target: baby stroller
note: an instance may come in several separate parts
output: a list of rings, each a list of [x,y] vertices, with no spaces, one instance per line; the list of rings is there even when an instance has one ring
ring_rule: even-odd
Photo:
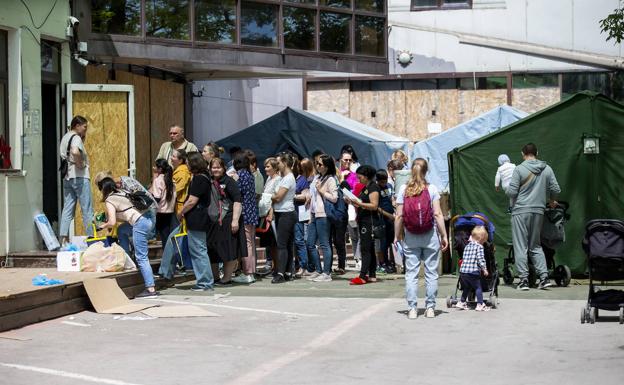
[[[541,244],[550,278],[554,279],[555,283],[559,286],[567,287],[571,280],[571,271],[567,265],[556,265],[555,256],[556,250],[565,240],[565,225],[571,217],[567,212],[569,205],[567,202],[560,201],[555,208],[547,207],[544,212],[544,218],[541,235]],[[509,249],[507,258],[504,259],[503,276],[503,281],[510,286],[513,283],[515,274],[513,267],[515,263],[515,258],[513,248],[513,243],[508,243]],[[529,269],[529,286],[534,287],[537,279],[535,269],[530,258],[528,259]]]
[[[461,266],[464,249],[469,242],[472,230],[476,226],[485,226],[488,231],[488,240],[484,245],[484,255],[488,272],[490,273],[488,277],[481,276],[481,284],[484,295],[489,291],[489,298],[484,298],[484,302],[490,307],[495,308],[499,307],[498,300],[498,290],[499,278],[495,256],[494,235],[495,227],[484,214],[477,212],[471,212],[463,215],[459,215],[452,218],[450,224],[453,234],[454,249],[459,256],[458,262],[458,266]],[[447,307],[451,309],[458,301],[458,292],[461,288],[461,281],[458,276],[458,280],[454,295],[447,297]],[[472,307],[476,306],[475,295],[473,291],[469,296],[468,301],[468,305]]]
[[[595,287],[594,281],[608,282],[624,279],[624,222],[619,220],[607,219],[590,220],[586,225],[586,230],[582,245],[588,258],[589,282],[588,304],[581,311],[581,323],[589,322],[593,324],[598,317],[598,310],[619,311],[619,323],[624,324],[624,291],[612,289],[600,290]]]

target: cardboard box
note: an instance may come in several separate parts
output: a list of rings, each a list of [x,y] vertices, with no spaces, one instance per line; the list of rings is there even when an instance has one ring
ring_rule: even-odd
[[[81,272],[81,260],[82,252],[76,251],[62,251],[57,253],[57,271],[74,272]]]

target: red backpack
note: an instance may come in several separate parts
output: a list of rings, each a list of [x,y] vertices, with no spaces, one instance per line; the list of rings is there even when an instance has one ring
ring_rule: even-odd
[[[411,234],[423,234],[428,232],[432,229],[434,224],[433,217],[433,213],[431,197],[427,187],[418,195],[404,198],[403,212],[404,226]]]

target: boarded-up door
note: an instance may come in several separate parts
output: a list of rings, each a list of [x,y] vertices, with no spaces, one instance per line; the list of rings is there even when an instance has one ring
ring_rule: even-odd
[[[85,141],[85,148],[89,159],[93,205],[95,213],[104,211],[104,205],[101,201],[102,197],[93,180],[97,172],[110,170],[114,176],[133,174],[134,166],[134,141],[133,122],[130,105],[133,94],[131,86],[124,86],[130,90],[120,91],[106,91],[112,87],[121,87],[114,86],[70,85],[68,95],[71,91],[71,111],[68,107],[68,123],[73,116],[80,115],[86,118],[89,123]],[[80,208],[76,208],[74,234],[83,235],[84,231]],[[83,90],[88,87],[92,87],[96,90]]]

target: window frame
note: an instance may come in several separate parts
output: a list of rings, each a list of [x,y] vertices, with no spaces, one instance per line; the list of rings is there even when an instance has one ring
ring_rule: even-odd
[[[241,39],[241,10],[242,0],[236,0],[236,40],[231,43],[212,42],[199,39],[196,35],[195,0],[188,0],[190,36],[188,40],[171,39],[146,35],[147,22],[146,15],[146,0],[141,0],[140,35],[107,34],[91,32],[91,19],[88,24],[89,37],[94,40],[110,40],[112,36],[114,41],[154,44],[169,46],[177,46],[241,50],[256,52],[281,53],[318,57],[345,58],[357,58],[369,60],[387,61],[388,43],[388,2],[384,2],[383,12],[375,12],[356,9],[356,0],[351,0],[351,8],[341,8],[324,6],[317,0],[313,4],[292,2],[285,0],[245,0],[256,3],[278,5],[277,35],[278,41],[277,47],[267,47],[242,44]],[[314,50],[303,50],[292,48],[286,48],[283,34],[284,28],[283,11],[284,7],[302,8],[315,10],[315,38],[316,42]],[[320,50],[320,15],[322,11],[336,13],[343,13],[351,16],[350,36],[351,48],[348,53],[341,53],[324,51]],[[373,55],[357,54],[355,49],[356,21],[356,16],[372,16],[384,19],[384,54],[380,56]]]
[[[8,31],[0,29],[0,39],[4,39],[4,52],[0,52],[0,58],[4,57],[5,63],[5,71],[0,71],[0,84],[2,84],[2,89],[0,90],[3,94],[4,106],[3,105],[4,126],[4,130],[0,131],[0,135],[4,136],[5,143],[10,143],[9,113],[9,91],[9,65],[8,54],[9,46]]]
[[[473,5],[473,0],[466,0],[466,4],[446,4],[444,0],[436,0],[438,5],[434,6],[421,6],[415,5],[415,0],[410,0],[410,11],[421,11],[444,10],[461,10],[472,9]]]

